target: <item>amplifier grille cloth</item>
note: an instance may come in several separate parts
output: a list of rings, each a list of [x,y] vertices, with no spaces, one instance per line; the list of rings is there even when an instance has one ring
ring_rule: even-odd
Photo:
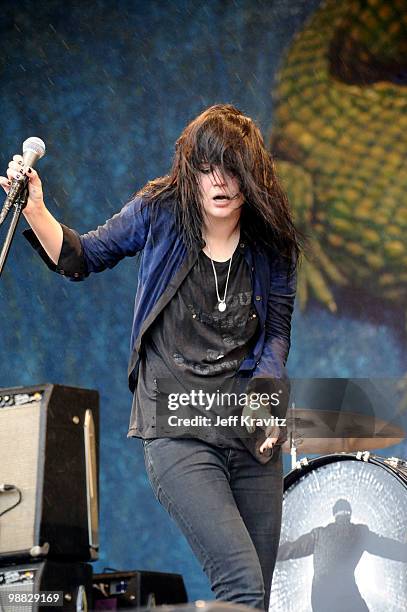
[[[9,407],[0,409],[0,483],[15,484],[22,492],[23,498],[20,504],[0,518],[0,553],[30,549],[34,544],[35,514],[38,465],[40,450],[43,455],[44,449],[39,448],[41,406],[41,402],[34,402],[25,405]],[[18,500],[18,494],[14,491],[0,493],[0,513],[13,504]],[[37,499],[41,499],[40,490]],[[45,461],[43,456],[40,461]]]

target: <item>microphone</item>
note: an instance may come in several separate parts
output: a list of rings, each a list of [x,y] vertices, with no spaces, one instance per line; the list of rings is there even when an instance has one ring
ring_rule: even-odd
[[[45,144],[39,137],[31,137],[23,142],[23,160],[24,166],[29,166],[33,167],[37,161],[45,155]],[[0,225],[2,224],[11,208],[17,201],[28,182],[28,176],[23,175],[18,179],[13,179],[11,186],[4,203],[3,208],[0,214]]]

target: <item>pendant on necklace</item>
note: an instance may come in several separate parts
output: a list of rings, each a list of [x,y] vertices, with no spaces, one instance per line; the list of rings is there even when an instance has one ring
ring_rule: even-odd
[[[226,309],[226,305],[225,301],[220,301],[218,304],[218,310],[222,312],[224,312]]]

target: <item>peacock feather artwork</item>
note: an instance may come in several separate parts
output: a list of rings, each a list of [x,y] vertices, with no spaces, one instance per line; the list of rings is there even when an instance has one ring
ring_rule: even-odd
[[[274,116],[270,142],[277,172],[288,194],[297,222],[309,237],[312,255],[304,260],[299,276],[298,292],[301,308],[305,307],[311,295],[335,313],[337,309],[333,288],[345,285],[365,291],[369,295],[406,309],[407,277],[407,0],[359,0],[345,1],[327,0],[321,4],[294,38],[284,56],[273,93]]]

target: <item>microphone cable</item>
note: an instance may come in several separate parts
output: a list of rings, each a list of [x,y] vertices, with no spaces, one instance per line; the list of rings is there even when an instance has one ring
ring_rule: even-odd
[[[18,501],[1,512],[0,513],[0,517],[1,517],[16,507],[21,503],[22,499],[22,494],[20,489],[14,485],[6,484],[1,483],[3,484],[0,484],[0,494],[5,493],[11,491],[15,491],[18,493],[19,497]]]

